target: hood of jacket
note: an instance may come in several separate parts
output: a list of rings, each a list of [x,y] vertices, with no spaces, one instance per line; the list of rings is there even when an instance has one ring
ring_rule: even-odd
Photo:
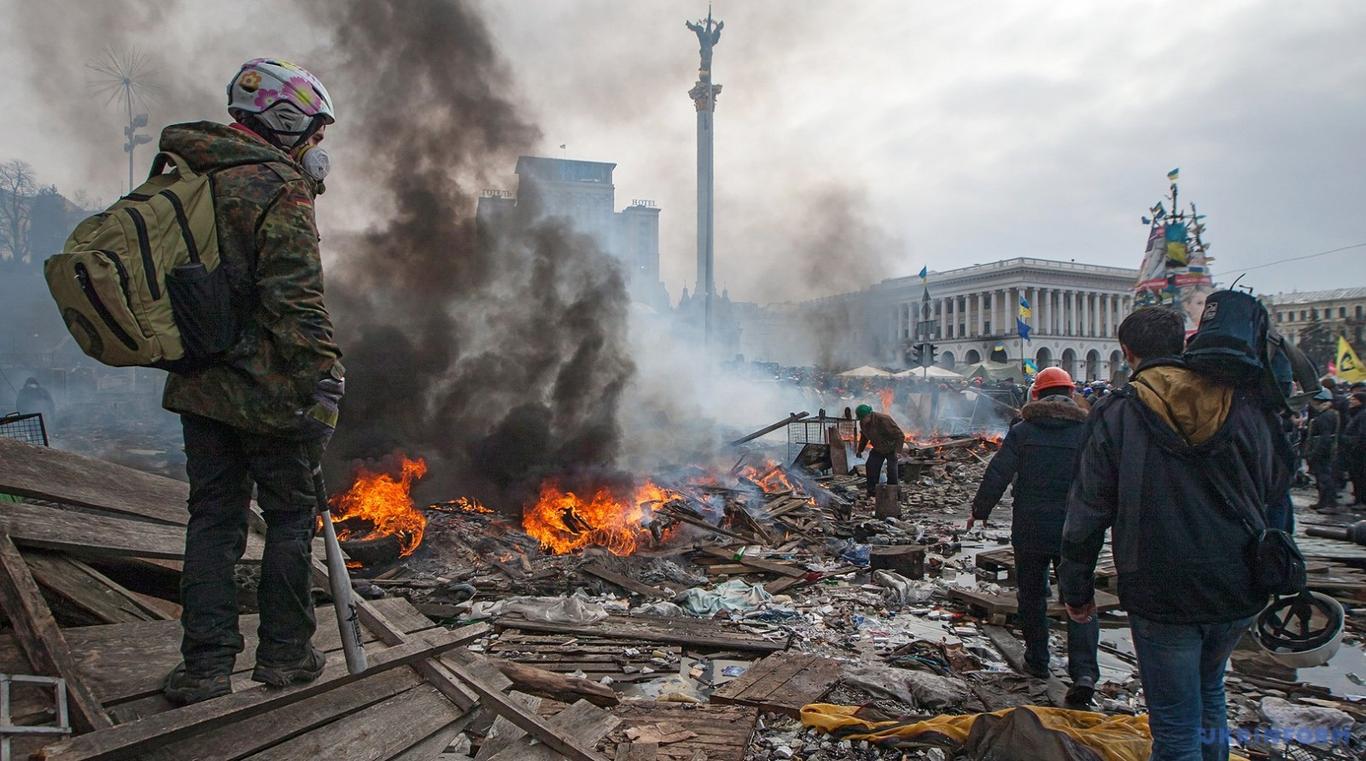
[[[1052,396],[1028,403],[1021,409],[1021,416],[1023,420],[1031,422],[1051,421],[1084,422],[1088,418],[1089,410],[1083,407],[1070,398],[1063,396]]]
[[[1174,365],[1159,365],[1140,370],[1134,377],[1132,386],[1139,400],[1170,428],[1177,433],[1191,446],[1197,446],[1208,440],[1222,428],[1232,409],[1233,391],[1231,387],[1219,384],[1187,368]]]
[[[227,125],[206,121],[170,125],[163,130],[159,145],[160,150],[175,153],[188,161],[195,172],[213,171],[233,166],[274,162],[286,164],[297,172],[302,172],[292,158],[260,138],[246,131]]]

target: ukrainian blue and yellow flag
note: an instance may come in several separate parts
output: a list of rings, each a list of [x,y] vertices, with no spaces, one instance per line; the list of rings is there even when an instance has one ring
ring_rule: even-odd
[[[1031,329],[1027,321],[1032,317],[1032,310],[1027,299],[1023,295],[1020,299],[1017,315],[1017,327],[1018,335],[1028,342]]]
[[[924,281],[928,278],[928,270],[927,266],[923,266],[921,270],[918,275],[921,280]]]
[[[1027,377],[1032,377],[1036,375],[1038,371],[1037,365],[1034,360],[1028,359],[1027,358],[1023,360],[1023,371]]]
[[[1167,173],[1167,178],[1171,183],[1175,183],[1178,181],[1179,173],[1179,168],[1175,168]]]

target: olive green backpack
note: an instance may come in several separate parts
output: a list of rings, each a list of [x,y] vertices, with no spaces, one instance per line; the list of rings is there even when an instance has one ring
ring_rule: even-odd
[[[230,347],[236,335],[229,289],[220,262],[210,175],[195,173],[183,158],[163,151],[155,157],[148,181],[100,213],[81,221],[66,241],[62,252],[45,260],[44,276],[70,333],[86,354],[107,365],[178,369],[212,360]],[[164,174],[169,163],[175,171]]]

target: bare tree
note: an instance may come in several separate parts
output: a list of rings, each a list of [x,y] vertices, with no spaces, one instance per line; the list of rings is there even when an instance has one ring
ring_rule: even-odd
[[[22,160],[14,159],[0,164],[0,265],[16,266],[26,262],[30,254],[30,201],[36,190],[35,174],[31,166]]]

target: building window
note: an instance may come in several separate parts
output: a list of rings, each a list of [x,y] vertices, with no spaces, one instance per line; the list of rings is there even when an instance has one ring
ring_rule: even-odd
[[[1355,308],[1355,314],[1357,319],[1363,319],[1363,312],[1364,310],[1362,305],[1357,305]]]
[[[1339,307],[1339,318],[1346,318],[1347,312],[1346,307]]]
[[[1307,321],[1307,312],[1301,309],[1300,314],[1300,321]]]

